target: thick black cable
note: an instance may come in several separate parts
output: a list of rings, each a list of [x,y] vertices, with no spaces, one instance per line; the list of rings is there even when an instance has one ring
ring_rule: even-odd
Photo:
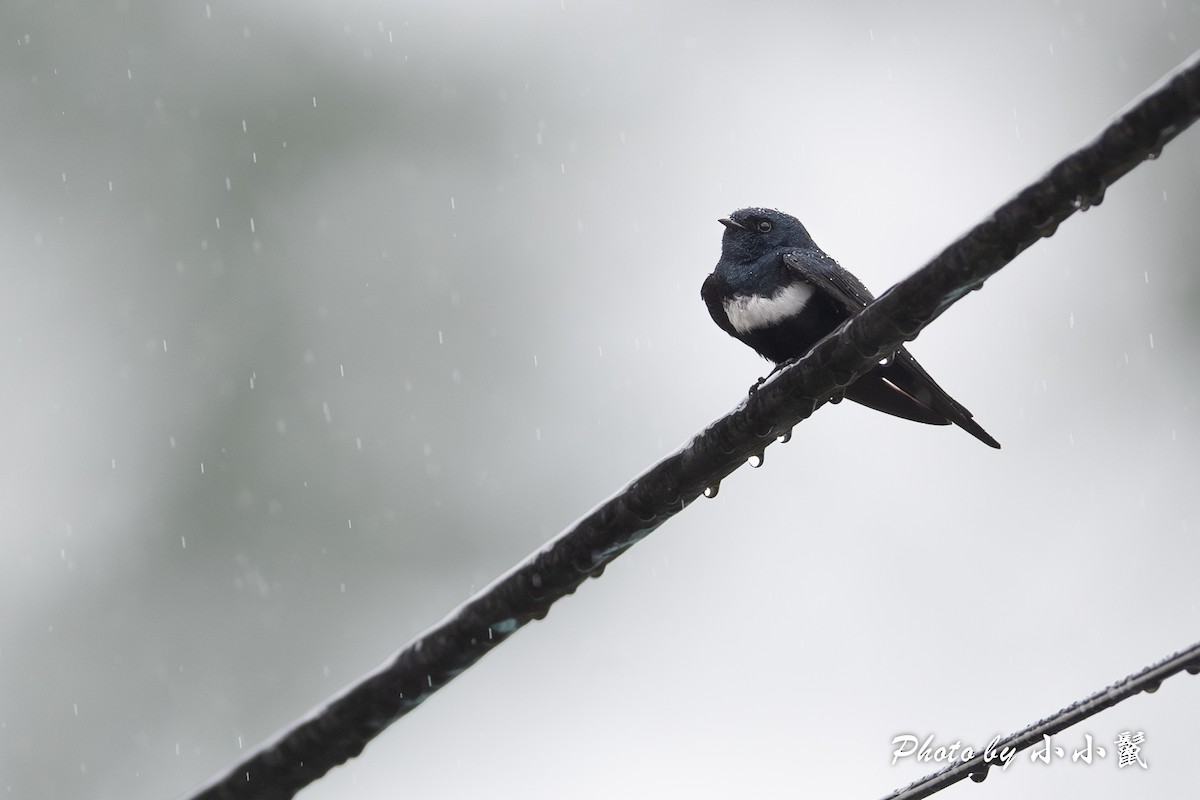
[[[253,752],[189,797],[195,800],[287,799],[331,769],[358,755],[373,738],[530,621],[544,617],[550,606],[696,499],[799,422],[923,328],[1038,239],[1052,235],[1060,222],[1079,210],[1101,202],[1106,187],[1160,150],[1200,116],[1200,59],[1195,56],[1127,110],[1093,142],[1075,152],[953,244],[920,271],[901,282],[820,343],[806,357],[782,371],[731,412],[637,478],[539,550],[405,646],[389,662]]]

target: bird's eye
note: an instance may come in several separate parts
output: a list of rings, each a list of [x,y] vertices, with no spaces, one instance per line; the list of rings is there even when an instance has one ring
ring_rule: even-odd
[[[771,231],[773,226],[771,222],[765,219],[759,221],[756,226],[758,231],[764,233]]]

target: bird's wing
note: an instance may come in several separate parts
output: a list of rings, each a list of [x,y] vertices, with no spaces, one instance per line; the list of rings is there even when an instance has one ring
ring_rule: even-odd
[[[843,268],[832,258],[818,250],[805,249],[786,252],[783,256],[784,263],[804,280],[824,293],[846,308],[851,314],[855,314],[874,299],[870,291],[852,274]]]
[[[721,278],[714,273],[707,276],[701,287],[701,296],[704,301],[713,320],[720,328],[730,335],[736,337],[738,333],[731,323],[723,307],[722,297],[727,288]]]
[[[971,412],[947,394],[902,346],[897,350],[890,364],[879,366],[847,389],[846,397],[874,409],[911,420],[933,424],[954,423],[993,448],[999,448],[1000,444],[973,420]],[[862,283],[823,252],[804,249],[787,252],[783,256],[784,263],[804,280],[836,301],[851,314],[856,314],[874,299]]]

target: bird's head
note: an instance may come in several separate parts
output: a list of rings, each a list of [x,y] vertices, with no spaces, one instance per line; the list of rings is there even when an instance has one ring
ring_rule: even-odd
[[[807,231],[799,220],[778,210],[761,208],[745,208],[734,212],[729,217],[718,220],[726,227],[722,242],[723,258],[730,258],[743,263],[752,262],[772,251],[782,248],[815,247]]]

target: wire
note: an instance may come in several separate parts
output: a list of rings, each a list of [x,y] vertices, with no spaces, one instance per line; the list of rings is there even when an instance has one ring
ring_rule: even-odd
[[[370,740],[532,620],[544,618],[553,603],[576,590],[587,579],[699,497],[716,493],[721,480],[770,444],[923,329],[953,303],[976,288],[1038,239],[1051,235],[1066,217],[1102,201],[1105,189],[1144,160],[1158,156],[1163,146],[1200,117],[1200,57],[1197,53],[1106,128],[1097,140],[1076,151],[950,246],[925,267],[899,283],[818,344],[808,355],[779,372],[737,407],[577,521],[572,526],[409,643],[387,663],[251,753],[190,796],[194,800],[287,799],[334,767],[358,755]]]
[[[1069,706],[1055,714],[989,746],[970,760],[949,766],[887,796],[884,800],[918,800],[929,796],[970,776],[974,782],[983,782],[990,768],[996,765],[996,754],[1008,752],[1015,754],[1096,714],[1142,691],[1154,693],[1164,679],[1185,670],[1192,675],[1200,674],[1200,642],[1121,681]]]

